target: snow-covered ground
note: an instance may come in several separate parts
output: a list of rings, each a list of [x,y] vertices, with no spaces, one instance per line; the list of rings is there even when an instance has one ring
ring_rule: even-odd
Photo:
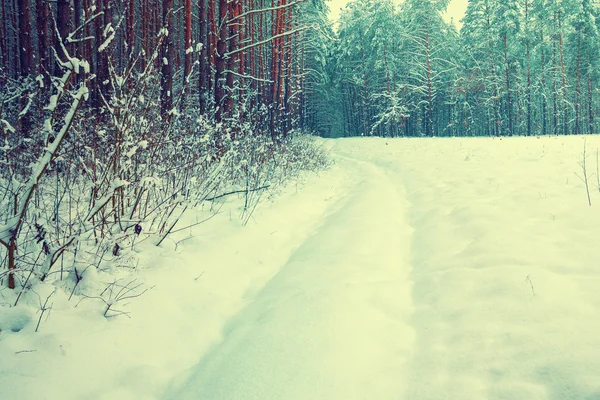
[[[261,206],[248,226],[242,228],[234,213],[225,212],[159,248],[141,247],[140,264],[132,276],[149,289],[124,307],[131,317],[104,318],[102,305],[89,298],[74,308],[67,294],[54,293],[50,318],[43,317],[39,333],[33,333],[39,316],[34,308],[8,308],[12,293],[0,292],[0,399],[60,399],[196,399],[219,400],[318,399],[585,400],[600,400],[600,194],[596,172],[600,137],[587,137],[588,165],[592,206],[588,205],[580,164],[584,141],[581,136],[501,139],[345,139],[328,142],[336,165],[302,185],[289,187],[282,195]],[[53,288],[42,286],[35,288],[43,302]],[[98,284],[105,276],[89,276],[89,284]]]

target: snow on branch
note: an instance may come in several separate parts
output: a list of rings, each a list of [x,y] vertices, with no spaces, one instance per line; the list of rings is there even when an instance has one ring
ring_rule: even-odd
[[[229,70],[225,70],[224,73],[229,73],[240,78],[246,79],[250,79],[261,82],[269,83],[273,83],[274,81],[267,79],[263,79],[255,77],[251,75],[241,74],[235,71]]]
[[[281,33],[282,34],[275,35],[269,38],[262,41],[251,44],[227,53],[224,56],[227,58],[233,55],[244,52],[252,48],[266,44],[276,39],[294,34],[298,32],[306,30],[313,26],[303,26],[293,30]]]
[[[231,19],[227,21],[227,23],[231,23],[235,21],[250,15],[256,14],[264,12],[274,11],[291,7],[304,2],[307,0],[298,0],[291,3],[283,5],[253,10],[250,10],[238,15]]]
[[[18,221],[15,227],[17,231],[21,224],[29,202],[41,178],[52,160],[56,155],[59,148],[67,134],[72,123],[76,112],[79,107],[82,100],[87,97],[89,92],[87,86],[82,85],[73,96],[73,101],[67,115],[65,116],[63,126],[52,143],[44,149],[43,155],[39,158],[34,167],[31,175],[25,187],[23,197],[19,204],[17,215]]]

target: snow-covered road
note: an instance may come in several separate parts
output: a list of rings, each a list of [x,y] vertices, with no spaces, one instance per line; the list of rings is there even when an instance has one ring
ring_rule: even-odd
[[[409,251],[412,231],[404,216],[408,206],[401,185],[372,164],[353,159],[337,158],[353,181],[347,194],[332,205],[319,227],[293,253],[282,268],[255,296],[252,302],[228,322],[224,342],[215,346],[168,397],[174,399],[324,399],[385,399],[393,392],[402,399],[407,381],[403,377],[415,343],[415,335],[409,321],[412,314]]]

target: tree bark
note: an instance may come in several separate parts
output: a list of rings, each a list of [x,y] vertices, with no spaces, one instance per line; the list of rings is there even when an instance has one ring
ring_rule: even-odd
[[[526,28],[525,28],[527,36],[526,39],[526,51],[527,73],[527,86],[526,90],[527,112],[527,136],[531,136],[532,132],[532,118],[531,95],[531,61],[530,48],[529,15],[529,0],[525,0],[525,20]]]
[[[69,28],[70,16],[71,12],[70,7],[69,0],[57,0],[57,4],[56,19],[57,27],[60,39],[63,43],[65,47],[68,45],[65,40],[69,33]],[[63,51],[61,46],[57,43],[56,49],[59,56],[65,62],[66,55]]]
[[[8,30],[6,24],[7,20],[5,0],[0,0],[0,11],[1,15],[0,24],[0,90],[3,86],[4,73],[8,73],[8,68],[7,68],[9,61],[7,52],[8,52],[7,38],[8,34]]]
[[[204,114],[206,110],[208,93],[208,89],[210,84],[210,70],[209,61],[207,55],[210,48],[208,26],[209,28],[208,20],[206,0],[198,0],[199,30],[199,41],[201,44],[199,72],[198,87],[199,85],[199,110],[200,114]]]
[[[168,114],[172,108],[173,104],[173,95],[172,91],[173,85],[173,70],[172,63],[175,61],[173,55],[174,51],[173,38],[175,31],[173,24],[173,0],[163,0],[162,19],[163,28],[167,29],[168,33],[167,37],[165,37],[162,43],[161,56],[162,54],[161,65],[161,107],[163,118],[167,118]]]
[[[580,116],[581,100],[581,36],[579,32],[577,34],[577,50],[576,73],[575,101],[575,119],[574,134],[581,134]]]
[[[51,72],[47,49],[48,49],[48,6],[44,0],[36,0],[36,19],[38,39],[38,73],[42,74]]]
[[[135,47],[135,0],[127,0],[126,10],[127,30],[126,38],[127,50],[128,50],[126,54],[132,54]]]
[[[184,80],[185,94],[188,95],[191,93],[191,87],[188,81],[190,77],[192,68],[192,58],[193,54],[192,41],[192,0],[184,0],[184,61],[184,73],[183,78]]]
[[[567,89],[566,70],[564,58],[563,43],[562,20],[562,15],[561,11],[558,11],[558,22],[559,32],[558,36],[559,46],[560,61],[561,83],[562,83],[561,90],[561,100],[563,124],[563,134],[568,134],[568,118]]]
[[[216,46],[215,68],[214,89],[214,98],[216,110],[215,117],[217,122],[222,122],[223,116],[227,114],[227,104],[225,101],[226,94],[225,85],[225,74],[224,74],[226,63],[225,57],[227,50],[227,42],[228,28],[227,24],[228,2],[227,0],[219,0],[219,29],[218,40]]]
[[[508,136],[513,136],[514,132],[513,105],[511,93],[510,68],[509,60],[508,55],[508,42],[507,35],[506,31],[503,35],[504,52],[505,66],[505,72],[507,104],[508,133]]]
[[[227,114],[233,111],[234,78],[235,64],[238,57],[234,56],[229,56],[227,59],[227,64],[226,83],[227,91],[224,110]],[[236,21],[228,24],[228,35],[229,39],[228,44],[228,52],[232,52],[237,49],[239,27],[239,22]],[[238,0],[230,0],[228,6],[228,19],[234,18],[238,15],[235,13],[239,12],[238,5]],[[236,137],[232,136],[232,140]],[[243,53],[238,56],[243,56]]]
[[[27,76],[33,72],[32,68],[33,50],[31,36],[30,19],[29,0],[18,0],[17,3],[18,8],[19,30],[19,42],[20,40],[19,51],[20,63],[21,67],[20,72],[21,76]]]

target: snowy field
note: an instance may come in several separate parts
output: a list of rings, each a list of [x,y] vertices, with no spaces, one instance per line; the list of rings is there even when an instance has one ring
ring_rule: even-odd
[[[600,400],[600,197],[596,150],[600,148],[600,137],[587,137],[589,187],[592,205],[588,205],[581,165],[584,137],[547,137],[501,139],[348,139],[328,141],[335,163],[330,169],[264,203],[247,226],[241,227],[235,210],[225,212],[157,248],[140,247],[140,264],[132,275],[149,290],[121,305],[132,317],[103,318],[101,305],[92,299],[68,301],[69,294],[57,292],[52,298],[53,309],[34,334],[40,312],[34,307],[8,308],[15,296],[6,289],[0,290],[0,399],[13,400],[126,400],[130,399],[287,400],[409,399],[414,400]],[[42,302],[54,288],[46,285],[34,288]],[[84,283],[98,286],[106,277],[90,275]],[[30,297],[22,303],[36,304]]]

